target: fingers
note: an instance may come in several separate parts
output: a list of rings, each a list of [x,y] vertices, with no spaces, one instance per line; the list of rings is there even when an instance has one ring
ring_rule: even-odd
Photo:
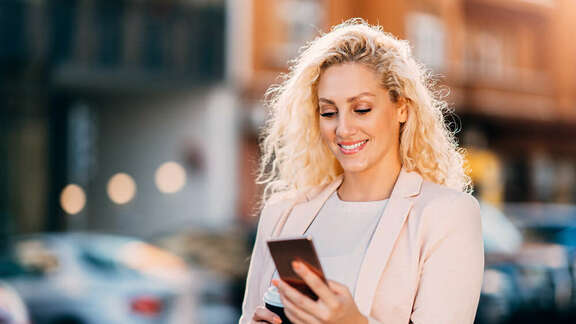
[[[314,301],[307,296],[303,294],[299,291],[282,280],[278,280],[274,279],[273,284],[277,286],[283,303],[286,310],[288,306],[284,303],[287,299],[290,303],[290,305],[297,305],[298,308],[303,309],[310,313],[316,312],[319,305]]]
[[[328,321],[335,316],[340,311],[342,311],[343,306],[353,302],[353,298],[349,290],[345,285],[329,280],[325,283],[318,275],[301,263],[297,262],[292,264],[295,271],[304,281],[319,297],[316,302],[282,280],[272,280],[273,284],[278,287],[286,315],[295,323],[307,323],[314,324]]]
[[[318,324],[321,323],[317,317],[310,313],[302,310],[297,303],[294,303],[287,298],[281,296],[283,304],[285,305],[285,312],[287,317],[294,323]],[[307,296],[306,298],[310,300]]]
[[[350,295],[351,297],[351,292],[349,291],[348,287],[342,284],[332,280],[328,280],[328,284],[329,288],[337,294],[340,295]]]
[[[300,262],[293,262],[292,265],[294,270],[318,296],[328,307],[337,307],[339,303],[337,298],[334,293],[322,280],[322,279],[306,266]]]
[[[253,323],[267,323],[278,324],[282,322],[280,318],[274,313],[268,309],[263,306],[258,306],[252,318]]]

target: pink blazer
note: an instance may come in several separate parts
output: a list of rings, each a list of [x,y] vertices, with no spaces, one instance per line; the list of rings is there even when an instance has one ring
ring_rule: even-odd
[[[462,324],[473,323],[478,304],[483,277],[484,257],[480,212],[478,202],[472,196],[423,179],[418,173],[402,170],[361,265],[357,281],[354,299],[361,313],[368,317],[371,324]],[[269,201],[262,210],[259,221],[255,245],[253,250],[248,273],[242,311],[239,324],[249,323],[257,306],[263,305],[262,298],[271,281],[275,267],[266,245],[266,240],[272,237],[303,234],[316,216],[324,203],[343,181],[341,176],[329,184],[294,198]]]

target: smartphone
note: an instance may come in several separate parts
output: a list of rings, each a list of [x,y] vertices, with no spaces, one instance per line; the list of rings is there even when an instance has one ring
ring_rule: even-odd
[[[280,278],[295,288],[315,301],[319,298],[313,291],[295,271],[294,273],[291,263],[294,261],[299,261],[308,266],[308,268],[319,276],[323,282],[327,284],[327,282],[314,246],[311,236],[307,235],[305,236],[294,236],[268,240],[267,242],[269,250],[278,271]]]

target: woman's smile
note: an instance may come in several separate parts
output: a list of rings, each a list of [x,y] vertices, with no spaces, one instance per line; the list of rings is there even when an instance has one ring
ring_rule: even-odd
[[[342,153],[347,155],[354,154],[360,151],[365,147],[368,140],[362,140],[364,141],[352,142],[344,142],[338,143],[338,147],[339,146]]]

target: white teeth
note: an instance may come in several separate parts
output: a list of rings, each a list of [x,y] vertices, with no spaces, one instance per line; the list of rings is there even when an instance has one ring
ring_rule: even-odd
[[[347,150],[355,149],[356,148],[360,146],[366,142],[367,141],[363,141],[356,144],[352,145],[339,145],[342,147]]]

